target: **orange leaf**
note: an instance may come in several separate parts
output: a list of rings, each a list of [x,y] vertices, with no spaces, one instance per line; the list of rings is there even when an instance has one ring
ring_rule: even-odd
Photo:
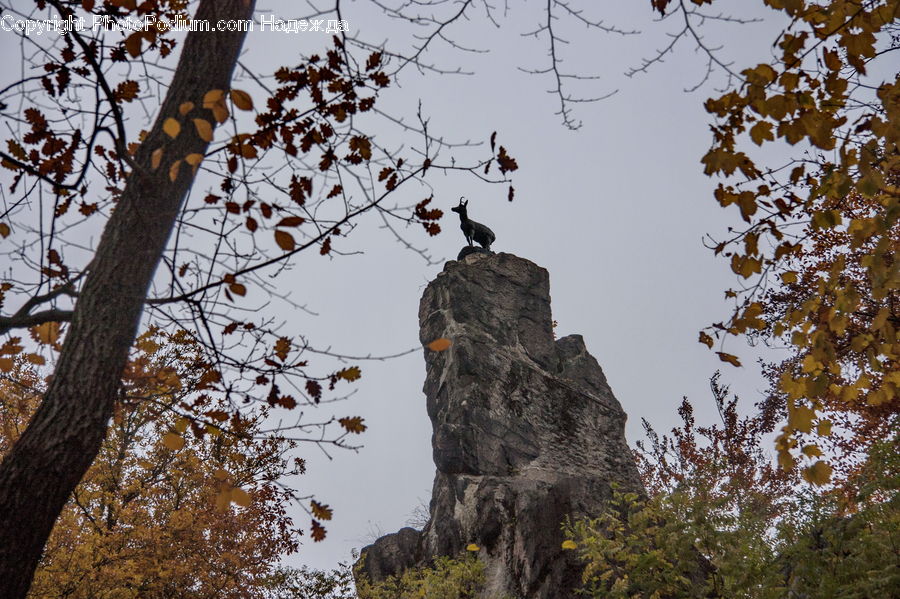
[[[445,338],[439,338],[427,344],[427,348],[433,351],[439,352],[444,351],[450,347],[452,343],[449,339]]]
[[[178,136],[181,130],[181,125],[176,119],[169,117],[164,121],[163,125],[163,129],[166,134],[170,137],[174,139]]]

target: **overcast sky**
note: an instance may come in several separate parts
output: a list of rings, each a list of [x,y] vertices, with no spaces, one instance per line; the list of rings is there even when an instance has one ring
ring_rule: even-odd
[[[303,253],[294,268],[279,279],[292,298],[315,313],[284,312],[285,334],[306,334],[314,344],[347,354],[390,354],[418,346],[418,302],[426,284],[465,245],[455,214],[448,211],[463,194],[469,199],[469,217],[489,225],[498,237],[492,249],[522,256],[549,270],[557,335],[581,333],[628,415],[627,437],[631,444],[642,436],[642,417],[662,431],[677,423],[676,409],[682,395],[693,398],[701,422],[715,417],[707,382],[716,369],[749,401],[756,401],[764,385],[747,346],[735,339],[725,349],[742,357],[744,369],[730,368],[697,341],[698,330],[728,315],[723,290],[737,283],[727,264],[702,246],[704,233],[721,236],[737,215],[719,208],[711,195],[716,183],[703,175],[699,159],[710,146],[709,119],[701,104],[724,80],[718,76],[692,94],[683,91],[702,80],[707,59],[684,39],[671,56],[642,75],[627,79],[623,73],[669,43],[667,32],[677,31],[679,22],[656,22],[649,0],[571,2],[586,8],[585,16],[641,34],[627,37],[595,31],[568,19],[556,24],[567,71],[600,78],[575,83],[574,93],[587,97],[619,91],[607,100],[574,106],[574,117],[584,125],[576,132],[562,126],[550,76],[528,75],[519,68],[542,69],[548,65],[546,40],[522,36],[542,22],[544,3],[509,2],[511,9],[496,12],[499,28],[477,8],[444,31],[454,42],[480,52],[466,52],[437,40],[425,58],[452,71],[458,67],[474,75],[420,75],[409,69],[379,104],[398,114],[414,115],[419,101],[433,131],[456,141],[486,142],[492,131],[520,164],[514,176],[515,202],[506,201],[506,186],[490,186],[471,178],[431,174],[436,206],[445,211],[442,235],[430,239],[419,226],[406,230],[405,239],[426,250],[437,264],[431,265],[396,241],[372,215],[347,239],[339,240],[341,250],[363,252],[334,259]],[[321,409],[339,416],[362,415],[369,427],[359,452],[333,451],[329,459],[314,447],[300,447],[309,472],[293,483],[335,509],[325,542],[306,542],[290,563],[326,568],[349,558],[351,550],[404,526],[418,505],[429,500],[434,471],[431,455],[431,429],[422,392],[425,366],[420,352],[387,361],[360,362],[363,376],[352,399]],[[742,25],[713,24],[705,30],[710,47],[725,45],[721,56],[741,68],[768,61],[779,23],[777,15],[747,2],[717,0],[714,10],[745,16],[749,7],[772,21]],[[332,36],[321,33],[282,34],[258,31],[248,34],[242,63],[259,76],[298,61],[298,52],[327,47]],[[404,49],[426,30],[389,18],[368,0],[342,1],[342,15],[354,33],[374,43]],[[311,14],[297,3],[268,2],[257,13],[296,19]],[[395,130],[373,131],[390,142]],[[305,526],[309,518],[298,509],[298,522]],[[407,200],[426,197],[417,189]],[[0,44],[13,40],[4,32]]]
[[[515,202],[506,201],[506,189],[462,178],[433,177],[437,205],[446,212],[441,236],[431,239],[412,228],[407,238],[428,250],[442,264],[431,266],[393,240],[375,221],[345,243],[366,253],[327,261],[309,255],[297,270],[305,281],[315,280],[316,290],[298,284],[297,292],[319,317],[302,316],[303,330],[348,353],[391,353],[417,345],[417,304],[426,284],[465,244],[454,214],[448,211],[462,194],[469,198],[469,217],[489,225],[498,237],[492,249],[522,256],[549,270],[553,312],[559,336],[581,333],[628,415],[627,436],[630,444],[642,437],[641,417],[663,431],[677,423],[676,407],[683,395],[693,398],[701,421],[715,417],[707,382],[716,369],[725,369],[724,380],[754,402],[764,385],[743,342],[731,341],[727,351],[741,355],[748,367],[738,370],[727,366],[697,341],[699,329],[726,316],[723,290],[737,283],[725,261],[714,257],[700,242],[705,233],[721,234],[736,216],[718,208],[711,194],[716,183],[703,175],[699,159],[710,146],[709,119],[701,105],[723,81],[719,76],[695,93],[684,92],[702,79],[706,62],[691,45],[680,41],[676,54],[644,75],[628,79],[623,73],[669,42],[666,33],[677,29],[679,23],[655,22],[649,1],[581,2],[606,23],[643,32],[631,38],[604,34],[568,23],[560,26],[568,71],[600,77],[578,88],[587,97],[620,90],[608,100],[576,106],[575,117],[584,124],[576,133],[562,126],[549,78],[525,74],[518,67],[538,69],[546,67],[546,44],[521,35],[540,23],[542,2],[510,10],[498,29],[477,12],[447,31],[455,41],[490,53],[468,54],[437,44],[428,56],[441,65],[476,72],[470,76],[404,76],[389,100],[410,110],[420,98],[434,129],[460,140],[486,140],[492,130],[518,161]],[[417,505],[428,500],[434,473],[430,444],[431,432],[423,395],[424,361],[419,352],[392,361],[363,363],[357,395],[337,410],[365,416],[368,427],[360,453],[334,452],[332,461],[308,451],[309,471],[300,482],[336,510],[325,542],[305,545],[293,562],[328,568],[374,538],[404,526]],[[710,46],[726,44],[724,55],[742,68],[768,60],[775,22],[708,28]],[[403,45],[411,30],[384,18],[365,1],[344,3],[344,19],[369,39]],[[258,33],[247,39],[250,54],[283,41]],[[751,3],[717,2],[718,11],[743,6]]]

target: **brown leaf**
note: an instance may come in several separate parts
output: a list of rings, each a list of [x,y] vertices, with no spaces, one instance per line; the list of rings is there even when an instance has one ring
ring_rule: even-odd
[[[285,251],[291,251],[295,249],[296,245],[294,238],[290,233],[280,230],[276,230],[274,234],[276,242],[281,249]]]
[[[740,367],[741,365],[740,360],[735,356],[727,353],[721,352],[716,352],[720,359],[721,360],[729,363],[736,367]]]
[[[314,517],[320,520],[331,520],[333,515],[333,510],[327,505],[318,503],[314,500],[311,500],[311,510]]]
[[[247,92],[236,89],[231,89],[230,94],[232,101],[238,109],[248,111],[253,109],[253,104],[251,96]]]
[[[319,542],[325,539],[326,535],[326,529],[316,520],[312,520],[311,529],[312,530],[311,535],[314,541]]]
[[[276,342],[274,348],[274,353],[282,362],[286,361],[291,347],[291,340],[286,337],[280,337]]]
[[[363,422],[363,418],[358,416],[348,417],[340,418],[338,421],[347,432],[355,434],[360,434],[368,428]]]
[[[299,226],[305,222],[304,217],[294,216],[282,218],[275,226],[294,227]]]

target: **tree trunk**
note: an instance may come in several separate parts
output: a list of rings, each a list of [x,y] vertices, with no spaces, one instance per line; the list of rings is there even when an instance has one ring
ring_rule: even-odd
[[[0,466],[0,598],[24,599],[55,520],[98,452],[112,414],[124,367],[139,324],[148,288],[194,177],[188,164],[183,163],[174,182],[169,179],[170,163],[191,153],[204,154],[208,144],[197,135],[189,118],[200,117],[215,123],[210,112],[199,107],[183,118],[177,108],[186,101],[201,107],[203,94],[210,89],[227,90],[246,33],[242,32],[189,32],[171,85],[153,127],[134,158],[144,172],[132,171],[121,197],[106,226],[74,310],[74,314],[51,382],[40,406],[29,425]],[[220,19],[251,19],[254,0],[201,0],[195,18],[208,20],[213,28]],[[182,132],[173,140],[162,131],[162,124],[169,116],[182,122]],[[164,146],[163,162],[155,170],[151,168],[151,152]]]

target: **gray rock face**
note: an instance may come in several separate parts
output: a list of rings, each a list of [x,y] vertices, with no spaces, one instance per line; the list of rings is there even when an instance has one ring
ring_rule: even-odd
[[[453,341],[446,352],[425,351],[427,410],[433,424],[433,456],[437,468],[430,508],[430,521],[420,533],[407,528],[364,549],[364,573],[377,580],[440,555],[457,555],[470,543],[478,544],[487,571],[486,597],[505,596],[526,599],[570,599],[580,584],[580,570],[572,554],[561,549],[563,519],[599,514],[610,495],[610,483],[616,482],[626,489],[641,489],[637,470],[624,438],[625,414],[610,389],[602,370],[577,334],[554,340],[547,271],[524,259],[505,253],[490,255],[477,253],[446,265],[443,272],[428,286],[419,305],[420,337],[424,345],[442,336]]]

